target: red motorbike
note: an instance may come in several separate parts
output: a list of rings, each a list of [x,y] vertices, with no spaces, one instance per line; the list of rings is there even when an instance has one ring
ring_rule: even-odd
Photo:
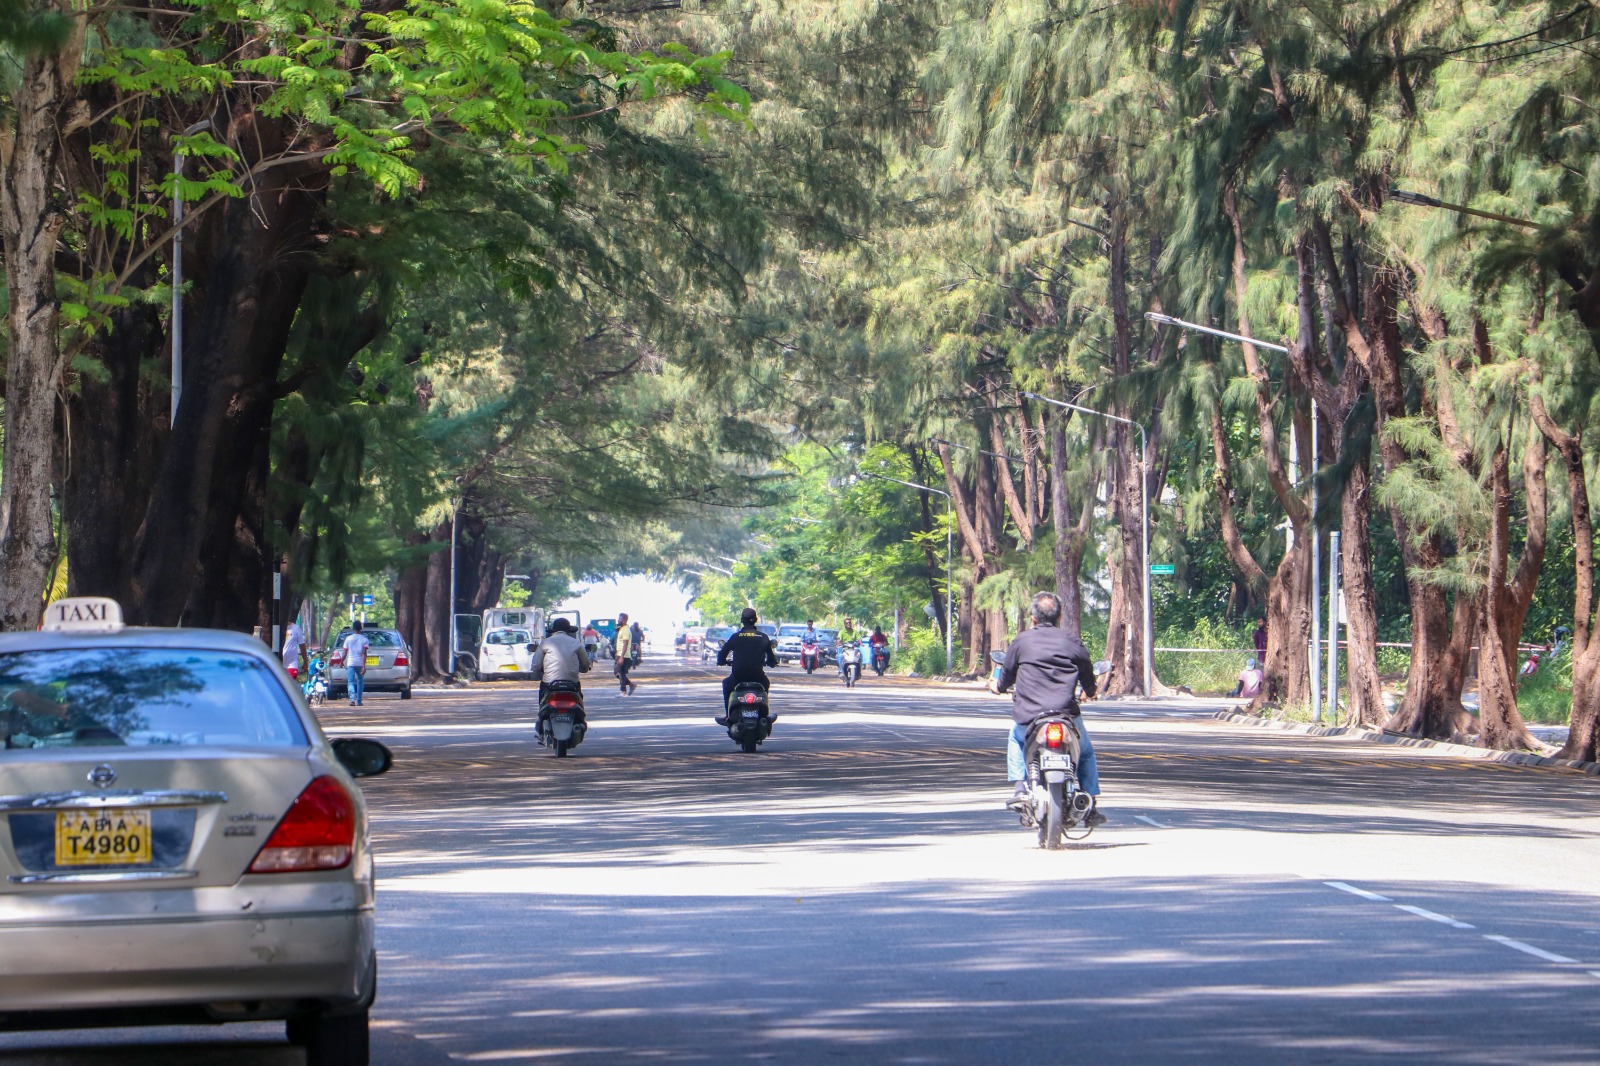
[[[816,640],[808,638],[802,642],[800,660],[802,666],[809,675],[820,666],[820,649]]]

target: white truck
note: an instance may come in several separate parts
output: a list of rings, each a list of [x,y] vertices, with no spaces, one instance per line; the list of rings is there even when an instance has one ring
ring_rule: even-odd
[[[458,614],[454,616],[454,648],[458,670],[479,681],[495,678],[531,678],[533,653],[545,633],[545,612],[538,608],[496,608],[484,611],[482,615]]]

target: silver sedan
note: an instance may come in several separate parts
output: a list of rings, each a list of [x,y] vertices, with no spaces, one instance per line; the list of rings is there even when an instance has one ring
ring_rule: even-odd
[[[366,1065],[368,1012],[376,989],[373,864],[363,798],[354,778],[388,770],[390,753],[373,740],[328,740],[280,664],[261,641],[225,631],[123,628],[113,601],[81,600],[54,603],[39,633],[0,635],[0,981],[0,1030],[284,1019],[289,1039],[306,1047],[308,1064]]]

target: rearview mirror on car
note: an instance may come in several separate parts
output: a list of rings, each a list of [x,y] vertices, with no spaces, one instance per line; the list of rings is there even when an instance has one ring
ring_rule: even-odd
[[[391,751],[383,744],[375,740],[356,738],[340,738],[332,741],[333,753],[343,767],[355,778],[380,775],[393,767],[393,757]]]

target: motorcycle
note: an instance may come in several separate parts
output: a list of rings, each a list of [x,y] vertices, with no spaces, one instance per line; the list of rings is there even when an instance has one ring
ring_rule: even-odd
[[[877,676],[883,676],[888,667],[890,654],[887,644],[872,644],[872,666]]]
[[[328,694],[328,686],[325,661],[321,657],[311,659],[308,664],[307,674],[302,683],[302,691],[309,704],[316,707],[324,703]]]
[[[802,642],[800,660],[802,666],[807,674],[813,673],[821,664],[821,660],[818,643],[813,639],[807,639]]]
[[[557,757],[565,757],[571,749],[581,744],[586,733],[586,718],[581,690],[578,683],[570,681],[554,681],[549,683],[540,703],[541,732],[540,743],[552,747]]]
[[[770,735],[774,716],[770,713],[767,690],[757,682],[742,682],[737,684],[730,695],[726,710],[728,735],[747,753],[754,753],[762,742]]]
[[[1030,726],[1024,750],[1027,770],[1025,799],[1021,810],[1021,824],[1026,828],[1037,828],[1040,846],[1050,850],[1060,850],[1064,838],[1076,840],[1086,838],[1093,829],[1085,824],[1095,805],[1094,797],[1080,788],[1078,773],[1081,739],[1075,718],[1064,710],[1040,718]],[[1066,833],[1083,824],[1085,829],[1080,836],[1066,837]]]
[[[860,641],[852,641],[842,645],[840,652],[840,663],[842,676],[847,687],[853,687],[860,678],[862,657]]]

